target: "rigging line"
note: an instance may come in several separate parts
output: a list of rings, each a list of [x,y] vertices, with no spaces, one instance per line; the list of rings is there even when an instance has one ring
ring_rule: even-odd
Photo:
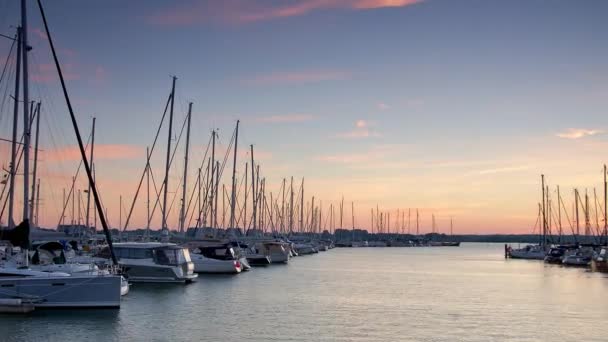
[[[23,155],[24,147],[22,142],[24,138],[24,137],[23,133],[20,139],[18,148],[17,152],[18,158],[15,169],[15,175],[11,175],[11,177],[15,177],[20,166],[22,159]],[[4,213],[5,208],[8,201],[8,195],[3,205],[2,209],[0,213],[0,217],[2,217]],[[3,186],[2,194],[0,194],[0,198],[3,196],[5,191],[7,187],[6,188],[6,184],[4,188]],[[32,127],[30,123],[30,132]]]
[[[149,167],[150,169],[150,159],[155,147],[167,112],[169,104],[172,99],[173,93],[170,93],[169,97],[168,97],[164,111],[158,128],[151,148],[146,158],[146,165],[142,174],[136,191],[128,214],[126,220],[123,230],[126,230],[130,221],[130,219],[134,209],[135,203],[137,200],[146,172],[150,172]]]
[[[6,58],[6,61],[5,61],[2,73],[0,76],[0,86],[2,83],[2,81],[4,78],[7,67],[10,61],[10,58],[12,54],[16,40],[14,40],[10,47],[9,52]]]
[[[2,103],[0,105],[0,117],[1,119],[1,115],[5,112],[4,109],[6,103],[8,98],[10,98],[9,93],[11,87],[9,86],[9,82],[6,82],[2,99]],[[9,68],[8,79],[13,80],[16,73],[16,67],[15,63],[11,63],[9,64]],[[1,86],[1,81],[0,84]]]
[[[0,33],[0,37],[2,37],[13,41],[13,45],[17,40],[18,42],[18,39],[13,37],[11,37],[7,35]]]

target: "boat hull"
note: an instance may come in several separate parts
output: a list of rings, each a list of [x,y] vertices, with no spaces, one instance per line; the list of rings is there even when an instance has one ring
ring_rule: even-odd
[[[233,260],[219,260],[210,258],[200,255],[196,254],[192,254],[191,256],[194,267],[194,272],[199,273],[232,273],[236,274],[241,272],[242,270],[241,266],[239,261]]]
[[[18,298],[30,302],[36,308],[119,308],[121,295],[121,277],[112,275],[105,276],[83,275],[62,277],[6,277],[0,278],[0,299]]]

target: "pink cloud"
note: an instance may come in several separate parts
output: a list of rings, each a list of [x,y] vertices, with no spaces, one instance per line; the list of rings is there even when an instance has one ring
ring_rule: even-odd
[[[95,144],[95,160],[113,160],[124,159],[141,158],[145,157],[145,152],[142,148],[133,145],[115,144]],[[49,162],[64,161],[76,161],[81,159],[80,151],[77,145],[74,145],[66,147],[50,150],[44,152],[44,159]]]
[[[242,83],[252,85],[290,84],[311,83],[315,83],[325,81],[335,81],[347,79],[351,77],[351,73],[343,71],[323,70],[313,70],[309,71],[281,72],[272,72],[268,74],[260,75],[254,77],[250,79],[243,80]]]
[[[353,10],[366,10],[382,8],[401,7],[416,4],[422,0],[301,0],[281,5],[272,5],[262,0],[224,0],[220,2],[198,2],[191,6],[180,6],[166,9],[152,14],[147,17],[148,21],[154,24],[178,26],[176,25],[190,25],[204,23],[216,23],[243,24],[305,15],[315,11],[332,9]]]
[[[271,116],[261,117],[254,119],[258,122],[271,123],[279,123],[300,122],[311,121],[314,117],[312,115],[302,114],[287,114],[285,115],[277,115]]]
[[[354,139],[359,139],[373,137],[377,137],[381,136],[377,131],[372,130],[370,122],[363,120],[357,120],[355,123],[355,127],[352,131],[338,133],[333,136],[337,138]]]
[[[38,83],[49,83],[58,81],[58,76],[55,65],[51,63],[44,63],[40,64],[34,65],[31,76],[31,81]],[[68,63],[62,64],[62,69],[64,76],[65,80],[76,80],[80,79],[80,75],[76,72],[74,64]]]

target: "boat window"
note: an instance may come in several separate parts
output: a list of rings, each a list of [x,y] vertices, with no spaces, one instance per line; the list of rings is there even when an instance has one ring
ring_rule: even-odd
[[[155,252],[155,260],[158,264],[165,265],[178,265],[178,252],[181,250],[169,249],[156,249]]]

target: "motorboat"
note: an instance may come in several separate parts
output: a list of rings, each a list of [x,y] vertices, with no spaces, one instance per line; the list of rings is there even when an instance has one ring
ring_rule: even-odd
[[[179,246],[173,243],[159,242],[125,242],[123,243],[114,243],[113,245],[116,257],[120,266],[123,268],[124,274],[129,282],[134,283],[189,283],[196,280],[198,275],[194,273],[194,266],[189,252],[187,248]],[[105,247],[94,257],[106,259],[110,258],[109,248]]]
[[[232,246],[228,244],[223,244],[223,245],[199,247],[191,249],[191,258],[194,265],[194,271],[198,273],[240,273],[243,269],[240,261]]]
[[[285,243],[277,241],[269,241],[267,242],[259,242],[255,244],[255,247],[258,252],[264,255],[269,255],[272,263],[289,263],[289,250],[284,247]]]
[[[587,267],[591,262],[594,252],[593,248],[589,247],[582,247],[578,249],[568,252],[567,252],[562,261],[563,264],[567,266],[583,267]]]
[[[507,250],[507,254],[513,259],[519,259],[540,260],[544,260],[546,253],[544,247],[540,245],[528,245],[524,247],[517,249],[513,249],[509,246]]]
[[[298,255],[308,255],[313,254],[318,252],[317,248],[311,243],[307,243],[301,242],[303,243],[295,243],[294,248]]]

